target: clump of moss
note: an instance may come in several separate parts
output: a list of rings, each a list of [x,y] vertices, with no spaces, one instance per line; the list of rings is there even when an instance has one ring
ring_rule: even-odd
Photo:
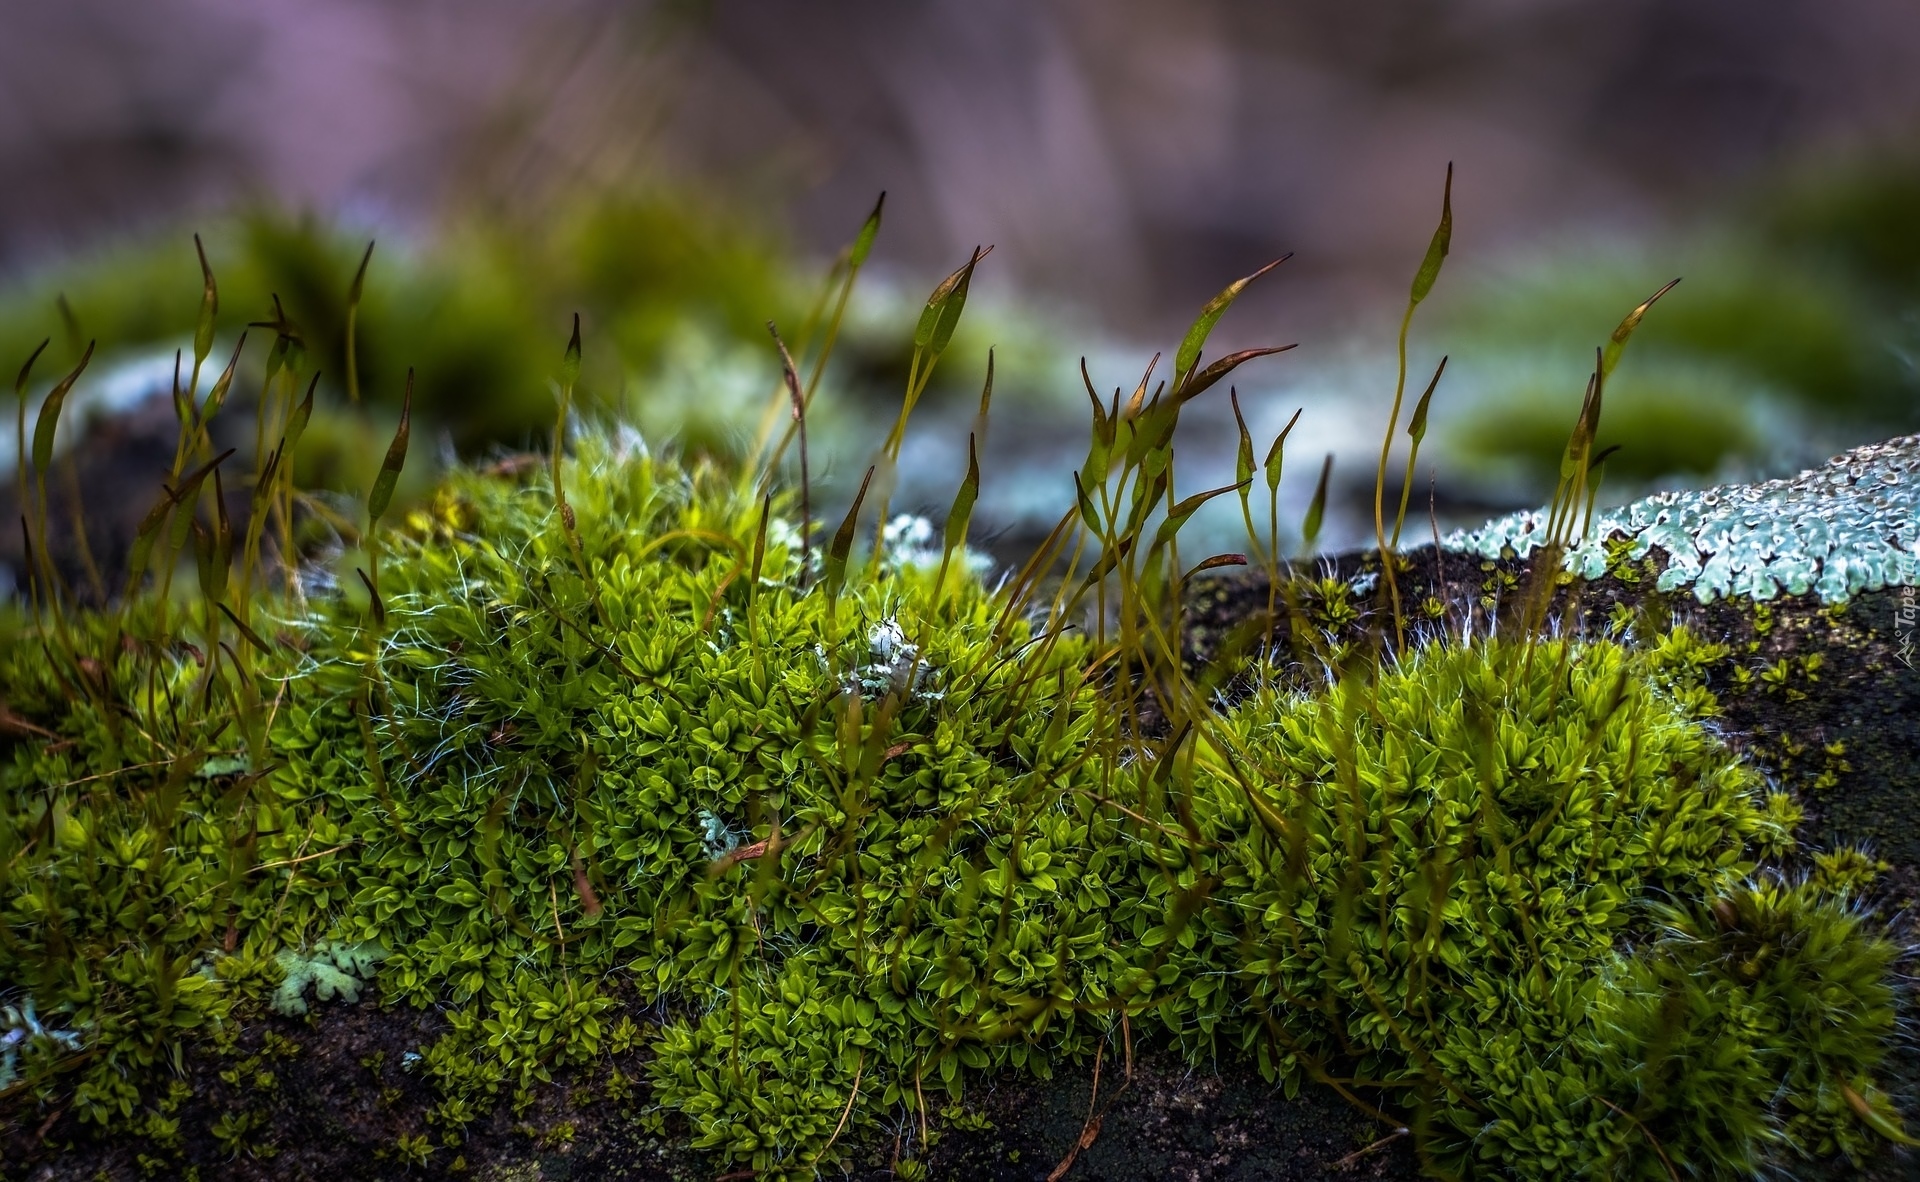
[[[1087,740],[1094,697],[1082,674],[1086,643],[1068,640],[1008,662],[1030,634],[970,577],[874,563],[833,598],[803,580],[802,559],[718,471],[682,468],[593,435],[567,465],[574,530],[564,530],[545,490],[472,476],[454,481],[382,555],[385,635],[367,635],[362,612],[341,596],[315,601],[273,744],[306,814],[342,818],[335,841],[353,849],[351,880],[319,868],[293,880],[287,916],[345,939],[378,940],[392,950],[380,973],[386,996],[452,1004],[457,1033],[428,1059],[455,1096],[543,1078],[550,1064],[598,1054],[613,990],[672,1005],[651,1065],[657,1100],[694,1118],[697,1142],[768,1165],[823,1147],[855,1083],[886,1105],[954,1080],[958,1066],[1026,1061],[1024,1034],[1067,1054],[1091,1046],[1075,1005],[1100,994],[1119,953],[1104,939],[1090,887],[1114,828],[1072,793],[1092,787]],[[386,700],[366,746],[359,723],[369,692]]]
[[[1584,1050],[1611,1102],[1641,1135],[1614,1150],[1619,1176],[1660,1177],[1669,1167],[1706,1175],[1750,1174],[1797,1159],[1842,1153],[1857,1162],[1889,1133],[1901,1140],[1898,1114],[1873,1082],[1897,1020],[1889,980],[1895,949],[1869,931],[1866,920],[1818,885],[1761,877],[1685,903],[1653,905],[1650,916],[1658,936],[1609,971],[1595,1010],[1595,1030]]]
[[[0,767],[0,975],[12,1005],[36,1004],[44,1020],[52,1014],[81,1046],[31,1042],[14,1089],[58,1095],[64,1069],[78,1072],[71,1099],[78,1116],[101,1124],[131,1116],[140,1098],[139,1082],[156,1067],[178,1063],[182,1036],[226,1019],[232,1005],[229,978],[196,970],[202,952],[222,947],[227,929],[252,928],[274,903],[246,866],[258,804],[247,776],[201,774],[217,723],[196,707],[200,667],[182,648],[156,667],[105,618],[81,615],[65,623],[77,662],[16,613],[0,642],[0,678],[13,731]],[[151,703],[152,714],[132,714],[135,700]]]
[[[1773,1039],[1823,1038],[1836,1059],[1798,1065],[1797,1088],[1775,1069],[1798,1049],[1760,1034],[1736,1103],[1718,1079],[1684,1066],[1658,1095],[1640,1078],[1661,1037],[1711,1038],[1771,1004],[1733,974],[1719,987],[1706,979],[1726,967],[1677,937],[1677,921],[1653,902],[1674,897],[1725,909],[1785,897],[1745,885],[1760,859],[1792,844],[1758,778],[1665,692],[1662,655],[1598,641],[1435,643],[1378,676],[1350,675],[1322,694],[1265,690],[1227,714],[1202,779],[1226,855],[1217,874],[1251,924],[1238,946],[1250,1017],[1241,1035],[1265,1072],[1292,1090],[1331,1071],[1404,1092],[1428,1160],[1451,1173],[1503,1168],[1536,1177],[1639,1170],[1656,1153],[1644,1127],[1673,1107],[1721,1105],[1726,1127],[1664,1125],[1658,1134],[1671,1158],[1711,1169],[1750,1168],[1781,1147],[1812,1153],[1861,1147],[1852,1113],[1813,1101],[1828,1070],[1863,1076],[1878,1062],[1893,1023],[1883,984],[1891,950],[1838,908],[1795,895],[1800,936],[1830,950],[1785,968],[1807,1000],[1828,988],[1832,1005],[1772,1017]],[[1703,973],[1695,1015],[1642,1012],[1649,983]],[[1220,928],[1213,943],[1229,947],[1236,933]]]

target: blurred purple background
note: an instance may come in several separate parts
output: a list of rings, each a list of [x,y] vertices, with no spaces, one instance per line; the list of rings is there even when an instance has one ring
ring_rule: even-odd
[[[1431,225],[1441,171],[1457,163],[1458,253],[1479,253],[1573,227],[1664,225],[1733,201],[1762,179],[1909,142],[1920,123],[1920,9],[1908,0],[1470,0],[1360,4],[1335,0],[997,0],[660,3],[470,0],[69,0],[11,5],[0,63],[0,266],[12,273],[102,236],[260,197],[383,226],[428,227],[450,206],[538,201],[556,191],[691,176],[779,219],[802,245],[829,254],[883,187],[892,193],[882,256],[932,275],[982,241],[998,244],[993,280],[1086,309],[1115,330],[1167,336],[1222,280],[1286,249],[1300,252],[1287,277],[1256,292],[1254,305],[1306,329],[1398,297]]]

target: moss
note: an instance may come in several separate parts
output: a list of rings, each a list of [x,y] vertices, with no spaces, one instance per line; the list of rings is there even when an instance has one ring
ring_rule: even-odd
[[[1672,653],[1636,654],[1613,645],[1488,643],[1430,648],[1374,683],[1351,677],[1327,695],[1258,694],[1226,720],[1240,764],[1260,789],[1223,778],[1216,790],[1224,830],[1242,830],[1225,876],[1239,908],[1259,917],[1242,966],[1256,1022],[1244,1034],[1265,1069],[1292,1088],[1352,1054],[1351,1075],[1411,1090],[1413,1118],[1431,1164],[1449,1173],[1501,1168],[1531,1176],[1660,1174],[1648,1126],[1666,1105],[1718,1110],[1729,1097],[1704,1071],[1684,1070],[1656,1097],[1642,1080],[1656,1038],[1615,1013],[1645,1003],[1650,978],[1693,979],[1713,958],[1680,953],[1655,933],[1677,927],[1653,902],[1672,897],[1785,907],[1778,890],[1746,884],[1758,858],[1791,842],[1756,779],[1659,689]],[[1766,1058],[1795,1052],[1773,1042],[1736,1067],[1743,1099],[1710,1121],[1655,1133],[1669,1158],[1709,1173],[1749,1169],[1782,1149],[1810,1153],[1860,1149],[1859,1129],[1820,1072],[1870,1072],[1893,1026],[1884,977],[1892,952],[1835,907],[1793,893],[1795,923],[1854,958],[1838,976],[1874,1002],[1774,1018],[1776,1034],[1808,1035],[1832,1022],[1842,1058],[1789,1086]],[[1698,1003],[1700,1023],[1742,1023],[1740,1006],[1771,1004],[1735,981]],[[1266,816],[1236,799],[1245,791],[1267,792]],[[1793,970],[1821,976],[1821,952]]]
[[[1831,898],[1859,876],[1838,863],[1818,886],[1780,886],[1763,866],[1791,846],[1798,813],[1716,737],[1704,672],[1727,652],[1685,631],[1657,632],[1642,646],[1515,635],[1467,641],[1437,624],[1412,648],[1361,637],[1392,561],[1291,588],[1319,666],[1308,691],[1255,661],[1255,693],[1229,706],[1184,667],[1178,525],[1213,493],[1176,500],[1170,469],[1179,407],[1251,354],[1199,365],[1216,300],[1188,340],[1170,398],[1097,416],[1078,507],[1024,576],[990,588],[963,548],[978,468],[969,472],[937,551],[929,527],[863,528],[860,502],[829,532],[764,472],[649,451],[629,429],[581,428],[549,465],[456,470],[421,506],[381,526],[408,437],[398,432],[350,548],[269,589],[259,523],[295,512],[291,490],[262,471],[242,538],[219,505],[197,520],[183,481],[153,517],[160,575],[106,610],[71,609],[45,569],[0,638],[7,746],[0,772],[0,976],[81,1045],[37,1034],[11,1092],[171,1146],[178,1121],[142,1107],[142,1089],[198,1038],[231,1048],[264,1010],[324,1022],[373,983],[383,1003],[441,1010],[447,1024],[406,1066],[433,1082],[432,1132],[445,1143],[505,1102],[524,1115],[562,1071],[594,1079],[610,1058],[644,1043],[654,1127],[675,1113],[697,1146],[775,1178],[851,1166],[859,1139],[950,1111],[979,1072],[1010,1068],[1038,1075],[1152,1036],[1195,1056],[1246,1053],[1285,1092],[1320,1082],[1411,1135],[1434,1173],[1647,1174],[1669,1161],[1708,1175],[1861,1147],[1896,1119],[1872,1079],[1891,1030],[1888,945]],[[923,383],[965,299],[964,268],[929,300],[912,369]],[[210,1118],[205,1132],[235,1154],[279,1148],[250,1102]],[[233,1089],[274,1093],[279,1071],[258,1055],[231,1067]],[[451,1153],[411,1128],[382,1151],[414,1166]],[[191,538],[199,596],[169,588]],[[562,429],[579,352],[562,367]],[[182,464],[212,450],[188,430]],[[291,397],[260,431],[291,424]],[[1780,696],[1817,672],[1801,661]]]
[[[566,468],[585,576],[541,487],[459,476],[383,552],[384,630],[338,593],[291,619],[268,778],[202,777],[204,807],[244,785],[271,789],[251,806],[264,882],[239,894],[251,950],[212,958],[205,1013],[247,996],[248,965],[279,941],[276,1009],[371,975],[376,940],[385,998],[450,1006],[453,1030],[425,1054],[450,1116],[608,1052],[620,996],[667,1002],[649,1066],[655,1100],[689,1116],[697,1142],[771,1170],[811,1168],[837,1128],[960,1086],[963,1072],[1008,1064],[1036,1071],[1091,1052],[1121,1013],[1148,1017],[1189,1049],[1245,1047],[1289,1090],[1334,1071],[1413,1091],[1424,1148],[1441,1164],[1491,1152],[1547,1176],[1568,1163],[1638,1161],[1649,1143],[1632,1120],[1634,1088],[1606,1059],[1635,1060],[1596,1023],[1639,971],[1615,949],[1656,932],[1651,897],[1733,898],[1759,858],[1791,841],[1753,776],[1695,721],[1697,671],[1719,651],[1678,632],[1644,653],[1607,643],[1436,643],[1376,676],[1353,672],[1322,693],[1259,692],[1206,731],[1191,769],[1161,783],[1151,763],[1114,766],[1095,742],[1101,692],[1085,680],[1086,640],[1031,646],[1024,625],[995,640],[998,602],[971,580],[935,593],[926,570],[876,564],[830,605],[784,546],[764,549],[757,580],[734,577],[759,532],[757,507],[722,480],[589,436]],[[1734,1155],[1841,1144],[1845,1110],[1788,1134],[1769,1108]],[[38,817],[77,854],[107,814],[43,808]],[[1848,1070],[1864,1079],[1884,1035],[1872,1012]],[[1352,612],[1346,582],[1323,580],[1314,602]],[[72,1012],[101,1041],[121,1014]],[[1679,1131],[1665,1150],[1719,1160]],[[226,881],[233,868],[210,854],[197,880]],[[44,746],[18,768],[47,783]],[[360,713],[382,698],[370,752]],[[197,928],[212,943],[223,911],[210,907]],[[1578,1102],[1573,1130],[1538,1139]],[[1863,931],[1842,944],[1879,956]]]
[[[931,571],[887,567],[857,581],[836,605],[802,583],[799,553],[777,544],[763,550],[756,579],[737,577],[758,532],[757,507],[720,478],[585,440],[569,497],[590,582],[579,576],[544,493],[482,479],[458,481],[386,556],[381,575],[389,631],[379,660],[389,711],[374,732],[392,803],[376,790],[352,711],[367,686],[358,614],[342,600],[319,606],[276,741],[292,785],[346,824],[328,841],[355,849],[351,882],[319,876],[292,884],[287,914],[392,948],[380,979],[388,996],[454,1004],[456,1035],[428,1052],[428,1065],[456,1096],[533,1082],[554,1062],[592,1059],[605,1038],[606,974],[691,1013],[658,1032],[655,1097],[693,1117],[697,1141],[769,1165],[828,1139],[857,1076],[883,1104],[951,1079],[960,1062],[1023,1061],[1024,1048],[995,1044],[1013,1021],[1067,1009],[1115,956],[1058,883],[1086,876],[1101,834],[1087,831],[1091,804],[1059,813],[1072,788],[1092,786],[1084,751],[1092,692],[1082,685],[1083,643],[1062,643],[1028,665],[1000,663],[993,654],[1025,643],[1024,626],[994,642],[995,605],[970,579],[934,604]],[[1054,1036],[1068,1048],[1087,1045],[1081,1022],[1060,1012]],[[1014,940],[1002,964],[986,954],[996,933]],[[415,887],[426,866],[437,868],[431,896]],[[1010,932],[1002,908],[1017,898],[1020,919]]]
[[[566,308],[585,308],[612,348],[588,379],[611,400],[632,375],[645,375],[652,398],[643,410],[656,430],[686,424],[701,444],[721,444],[738,423],[721,422],[678,392],[676,364],[684,354],[731,362],[741,342],[761,343],[768,314],[797,320],[807,299],[778,242],[739,216],[690,194],[657,191],[623,199],[574,205],[552,217],[553,232],[536,234],[504,217],[455,219],[434,242],[383,239],[371,261],[364,306],[358,309],[355,361],[362,394],[396,409],[407,369],[419,372],[414,407],[469,455],[521,444],[551,424],[546,384],[552,331]],[[150,389],[165,390],[173,351],[194,336],[199,281],[187,232],[125,241],[0,292],[0,351],[22,359],[43,336],[53,339],[48,361],[71,366],[88,338],[109,349],[161,360]],[[233,327],[281,308],[336,405],[345,404],[347,293],[368,241],[318,220],[262,207],[226,220],[204,238]],[[305,480],[367,479],[359,468],[370,441],[355,438],[350,415],[320,416],[343,436],[337,446],[307,447]],[[255,328],[251,367],[273,337]],[[222,334],[221,359],[235,338]]]

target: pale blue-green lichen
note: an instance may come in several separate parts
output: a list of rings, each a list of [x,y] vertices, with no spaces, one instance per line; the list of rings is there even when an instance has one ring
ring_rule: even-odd
[[[56,1029],[42,1022],[37,1015],[34,1001],[29,995],[20,1004],[0,1006],[0,1090],[16,1083],[21,1055],[35,1041],[47,1043],[58,1052],[72,1053],[81,1049],[82,1036],[75,1031]]]
[[[304,1016],[310,1008],[306,995],[310,986],[317,1001],[339,1000],[350,1003],[358,1002],[361,988],[372,981],[377,964],[388,955],[380,945],[371,942],[343,943],[323,942],[307,952],[284,950],[275,957],[284,974],[282,982],[268,1002],[274,1013],[290,1017]]]
[[[697,815],[703,831],[703,846],[708,859],[716,860],[731,853],[742,845],[740,835],[731,830],[726,821],[707,809],[700,809]]]
[[[1608,540],[1629,539],[1624,558],[1638,561],[1657,547],[1668,556],[1657,586],[1664,592],[1689,586],[1702,603],[1732,595],[1758,600],[1816,592],[1825,603],[1844,601],[1861,592],[1920,583],[1920,434],[1855,449],[1791,478],[1698,491],[1661,493],[1597,515],[1584,540],[1565,555],[1565,568],[1583,577],[1596,579],[1608,571]],[[1441,539],[1442,547],[1490,558],[1523,557],[1546,540],[1547,514],[1532,509],[1497,519],[1478,529],[1456,531]]]

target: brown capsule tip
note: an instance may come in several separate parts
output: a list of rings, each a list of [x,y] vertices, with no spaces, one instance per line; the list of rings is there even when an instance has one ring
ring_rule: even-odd
[[[1730,900],[1722,898],[1712,904],[1713,913],[1723,929],[1732,930],[1738,926],[1738,912]]]

